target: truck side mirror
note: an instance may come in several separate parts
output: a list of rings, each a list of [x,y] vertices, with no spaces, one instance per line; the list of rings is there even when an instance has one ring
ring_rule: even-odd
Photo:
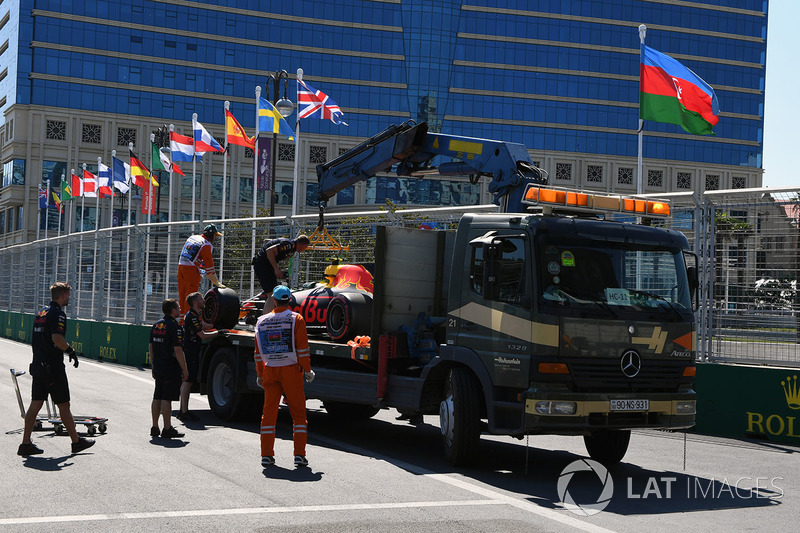
[[[687,269],[687,275],[693,307],[696,308],[699,303],[698,299],[699,281],[697,267],[693,266],[689,266]]]

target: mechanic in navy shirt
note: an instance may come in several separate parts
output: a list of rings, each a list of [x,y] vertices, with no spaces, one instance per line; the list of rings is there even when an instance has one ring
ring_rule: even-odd
[[[70,409],[70,392],[63,357],[65,351],[76,369],[79,363],[75,350],[66,342],[66,315],[63,309],[70,302],[71,286],[64,282],[56,282],[50,288],[52,302],[38,313],[34,320],[32,338],[33,361],[29,368],[32,379],[31,403],[26,413],[22,440],[17,453],[22,456],[41,454],[43,450],[31,442],[31,436],[38,414],[49,395],[58,408],[63,426],[67,430],[72,442],[71,448],[73,455],[94,445],[95,441],[78,436],[73,416]]]
[[[306,235],[302,234],[293,240],[286,238],[267,240],[262,247],[252,259],[253,270],[261,285],[265,298],[264,314],[271,311],[274,307],[274,303],[271,297],[273,288],[278,284],[278,279],[284,279],[284,274],[278,263],[293,256],[295,252],[300,253],[306,250],[310,244],[310,240]]]
[[[171,419],[172,401],[179,400],[181,384],[188,379],[188,371],[183,350],[183,330],[177,320],[180,315],[180,307],[176,299],[167,299],[162,302],[162,310],[164,317],[152,326],[150,335],[149,350],[152,366],[152,374],[155,380],[155,389],[151,409],[152,418],[151,437],[177,438],[185,436],[172,426]],[[158,421],[160,415],[163,419],[163,430],[159,432]]]

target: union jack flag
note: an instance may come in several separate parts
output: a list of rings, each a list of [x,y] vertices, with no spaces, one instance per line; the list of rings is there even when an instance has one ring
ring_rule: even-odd
[[[330,119],[335,125],[349,125],[342,120],[343,114],[337,104],[327,95],[321,91],[315,89],[303,81],[298,79],[297,95],[298,107],[305,106],[298,110],[298,119],[309,118]]]
[[[42,209],[46,208],[48,203],[48,196],[47,189],[40,185],[38,189],[39,208]]]

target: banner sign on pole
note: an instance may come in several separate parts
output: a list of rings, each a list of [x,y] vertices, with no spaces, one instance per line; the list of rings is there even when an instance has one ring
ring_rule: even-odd
[[[260,191],[270,190],[270,187],[272,178],[271,173],[272,169],[271,166],[272,138],[264,136],[258,138],[256,142],[257,154],[257,168],[258,172],[257,183],[257,189]]]

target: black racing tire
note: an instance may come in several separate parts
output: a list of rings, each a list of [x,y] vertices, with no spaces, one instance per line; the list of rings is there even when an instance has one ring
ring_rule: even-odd
[[[352,293],[341,293],[332,298],[327,307],[326,330],[331,339],[336,342],[346,342],[354,339],[357,335],[370,335],[372,300],[368,295],[355,292]]]
[[[481,415],[480,402],[483,396],[479,383],[473,374],[467,368],[452,368],[449,373],[445,386],[444,397],[440,404],[440,427],[445,455],[449,463],[454,466],[466,466],[473,462],[477,456],[481,431]]]
[[[209,366],[207,381],[207,390],[209,405],[212,412],[219,418],[226,421],[237,420],[247,416],[251,401],[248,394],[236,392],[237,377],[234,352],[232,348],[226,347],[218,350],[214,355]]]
[[[589,435],[584,436],[584,440],[585,446],[591,458],[608,467],[614,466],[620,462],[626,454],[629,444],[631,434],[631,430],[599,430],[593,432]]]
[[[205,301],[205,305],[202,315],[203,320],[208,323],[213,324],[216,329],[232,329],[237,325],[239,317],[240,305],[238,294],[233,289],[227,288],[219,288],[215,287],[206,292],[204,297]]]
[[[350,403],[346,402],[326,400],[322,402],[325,409],[329,416],[331,416],[341,421],[361,421],[370,419],[378,413],[380,409],[371,405]]]

